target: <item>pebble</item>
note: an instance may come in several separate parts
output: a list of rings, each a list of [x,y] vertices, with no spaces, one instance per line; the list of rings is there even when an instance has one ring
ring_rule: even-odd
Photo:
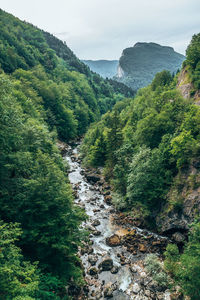
[[[133,293],[138,294],[141,289],[141,288],[138,283],[134,283],[132,287],[132,289]]]

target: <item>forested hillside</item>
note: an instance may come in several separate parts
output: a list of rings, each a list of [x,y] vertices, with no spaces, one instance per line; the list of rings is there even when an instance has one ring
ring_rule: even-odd
[[[0,147],[1,153],[0,162],[0,296],[1,300],[60,299],[68,299],[67,289],[72,286],[84,284],[79,260],[77,256],[77,248],[81,241],[84,233],[79,230],[80,223],[86,218],[82,210],[74,206],[72,191],[67,178],[67,168],[56,145],[59,139],[65,142],[83,135],[91,122],[95,121],[125,95],[133,95],[132,91],[121,85],[111,84],[92,72],[81,62],[76,57],[66,45],[53,36],[0,10]]]
[[[173,77],[168,70],[157,74],[150,85],[138,91],[135,99],[127,99],[115,105],[112,111],[105,114],[97,125],[93,125],[87,133],[82,148],[85,164],[94,167],[103,166],[105,176],[112,186],[113,194],[113,203],[118,209],[123,211],[137,221],[143,220],[142,224],[159,231],[163,220],[170,226],[168,232],[171,236],[175,233],[184,240],[182,233],[189,230],[189,223],[196,221],[191,230],[189,242],[185,244],[185,251],[181,256],[176,245],[168,247],[166,255],[166,268],[171,275],[175,283],[180,285],[184,294],[196,300],[200,298],[199,285],[199,242],[200,238],[199,223],[199,201],[200,197],[199,190],[200,182],[199,178],[200,144],[200,109],[192,97],[199,90],[200,34],[194,36],[187,50],[184,66],[188,71],[187,79],[191,84],[193,88],[189,99],[184,99],[176,87],[179,74]],[[185,213],[186,207],[190,214]],[[187,204],[183,196],[187,197]],[[187,226],[183,227],[185,221]]]

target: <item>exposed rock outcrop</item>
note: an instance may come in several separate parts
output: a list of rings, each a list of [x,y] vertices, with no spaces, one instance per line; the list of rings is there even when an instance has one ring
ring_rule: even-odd
[[[182,170],[180,174],[174,179],[174,184],[169,191],[167,204],[163,208],[156,220],[158,228],[161,233],[170,234],[172,235],[177,232],[181,233],[185,233],[189,230],[189,226],[194,220],[197,215],[200,211],[200,165],[198,161],[194,161],[187,170]],[[180,242],[181,237],[177,235],[172,237],[178,242]]]

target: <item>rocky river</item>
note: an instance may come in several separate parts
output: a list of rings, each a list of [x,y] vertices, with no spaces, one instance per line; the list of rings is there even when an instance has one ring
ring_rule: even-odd
[[[75,195],[75,200],[76,204],[84,208],[89,219],[81,225],[90,232],[89,241],[78,251],[85,271],[85,278],[87,285],[81,293],[76,295],[74,299],[114,299],[118,300],[129,299],[143,300],[154,299],[171,299],[169,291],[161,288],[149,277],[145,269],[144,264],[145,256],[149,253],[154,253],[161,255],[167,244],[168,239],[143,229],[136,227],[128,222],[117,226],[116,220],[120,219],[121,215],[117,213],[112,205],[112,198],[110,188],[106,183],[103,178],[100,171],[85,170],[81,165],[81,161],[79,157],[79,146],[72,147],[70,146],[65,147],[65,153],[64,157],[67,161],[70,167],[69,174],[69,179],[72,185]]]

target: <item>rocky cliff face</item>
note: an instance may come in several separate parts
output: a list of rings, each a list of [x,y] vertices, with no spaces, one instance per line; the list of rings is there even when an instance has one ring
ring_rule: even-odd
[[[128,48],[124,50],[121,57],[119,61],[118,73],[116,79],[126,84],[133,89],[136,90],[149,84],[152,80],[157,72],[164,70],[168,70],[173,73],[176,73],[178,69],[180,69],[183,61],[185,58],[184,56],[174,51],[174,49],[170,47],[164,46],[154,43],[137,43],[132,47]]]
[[[175,234],[176,239],[177,233],[185,233],[189,230],[189,226],[195,219],[198,215],[200,211],[200,162],[196,160],[186,169],[181,171],[179,175],[174,179],[174,183],[171,188],[168,195],[167,200],[167,204],[163,208],[156,221],[160,232],[165,234],[167,233],[171,235]]]
[[[178,78],[177,88],[178,88],[182,95],[185,99],[189,99],[191,96],[192,92],[194,93],[192,97],[195,103],[195,104],[200,105],[200,90],[194,90],[194,87],[191,81],[190,74],[187,67],[184,67],[181,71]]]

